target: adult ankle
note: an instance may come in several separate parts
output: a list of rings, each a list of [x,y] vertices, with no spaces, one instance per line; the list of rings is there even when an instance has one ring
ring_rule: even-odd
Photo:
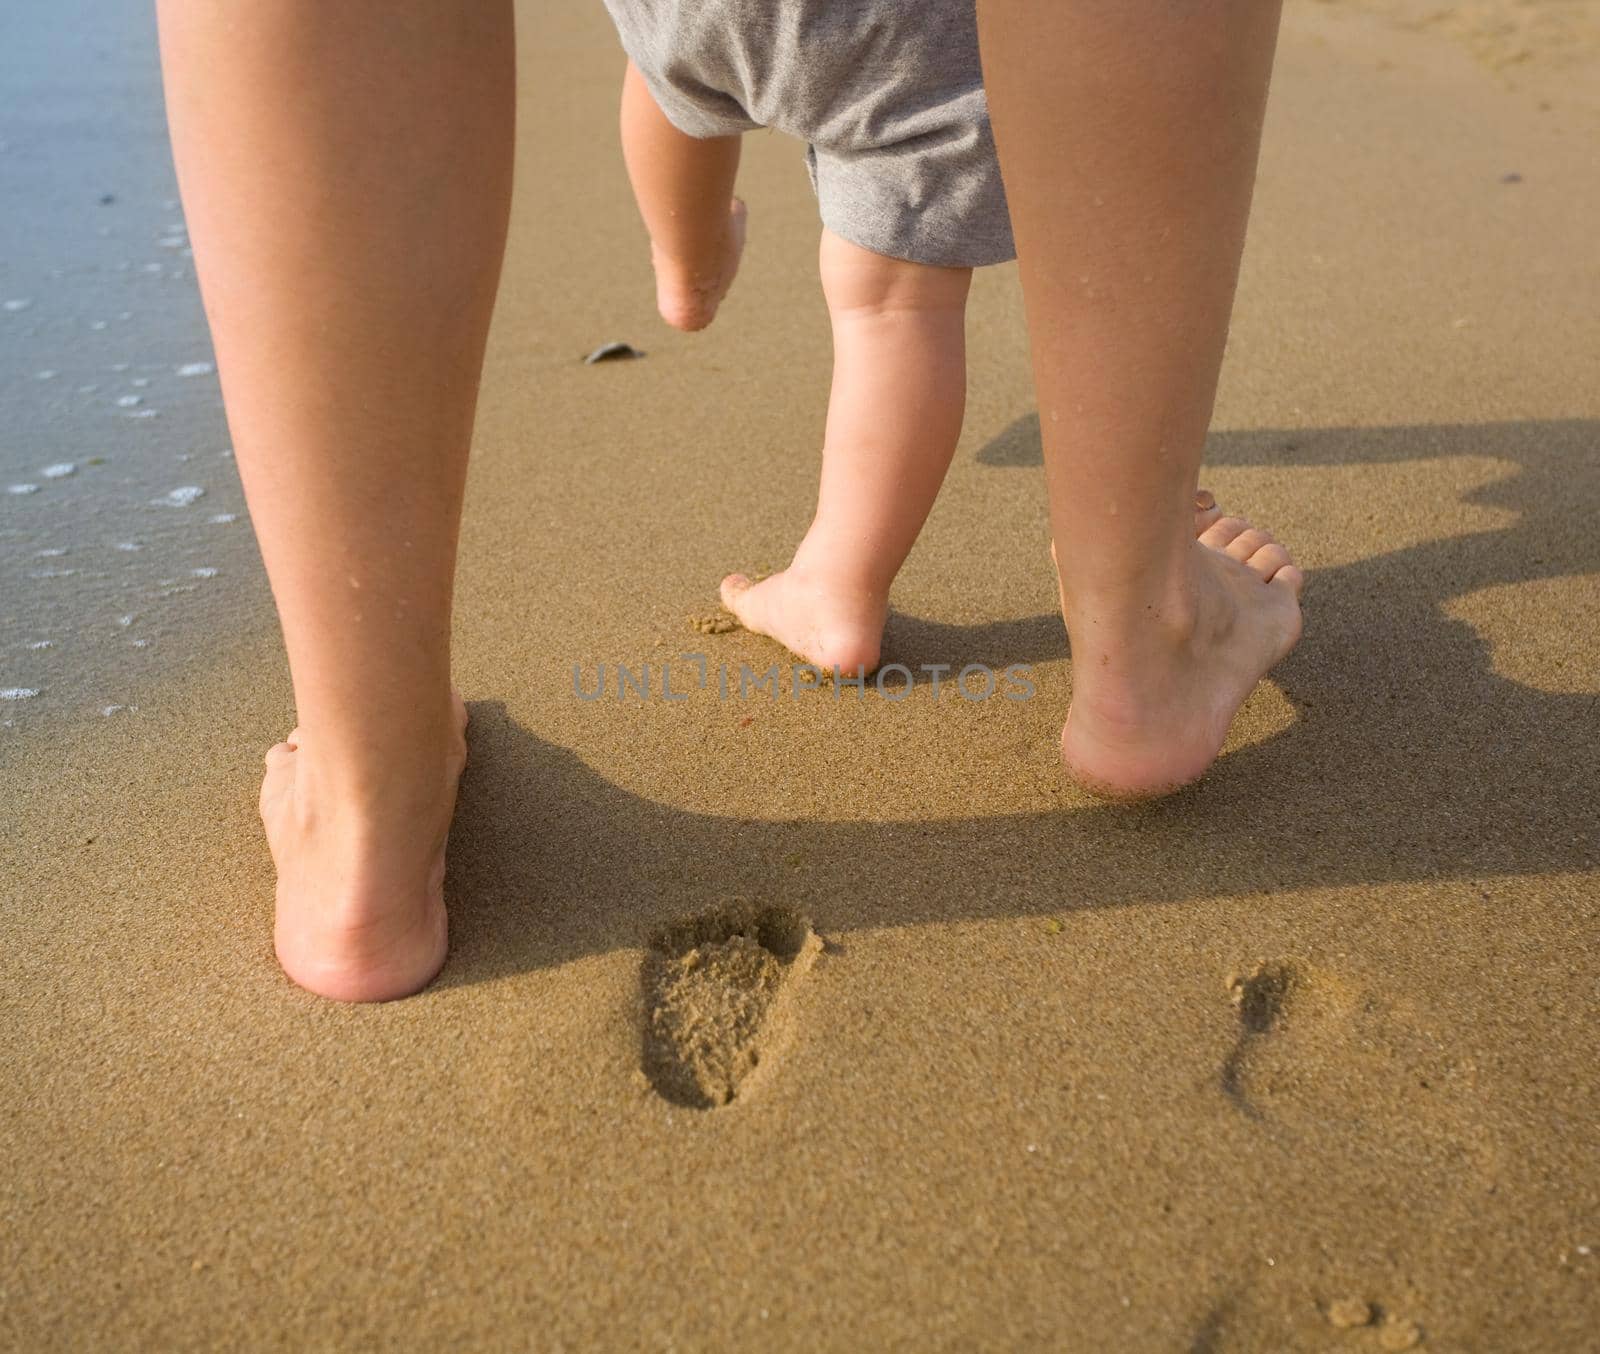
[[[380,817],[397,810],[403,812],[429,804],[458,776],[465,758],[464,734],[453,723],[418,725],[401,730],[343,730],[334,736],[322,737],[316,729],[301,729],[298,781],[325,809],[362,818]]]
[[[1100,649],[1102,659],[1124,653],[1145,654],[1153,648],[1179,649],[1191,640],[1201,625],[1204,602],[1203,590],[1186,570],[1183,575],[1093,588],[1078,588],[1075,594],[1063,586],[1064,616],[1076,650],[1085,645]]]

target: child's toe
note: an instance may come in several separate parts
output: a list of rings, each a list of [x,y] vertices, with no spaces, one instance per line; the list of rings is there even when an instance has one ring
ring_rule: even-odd
[[[720,585],[719,592],[722,603],[732,610],[737,600],[753,586],[752,580],[739,572],[725,576]]]

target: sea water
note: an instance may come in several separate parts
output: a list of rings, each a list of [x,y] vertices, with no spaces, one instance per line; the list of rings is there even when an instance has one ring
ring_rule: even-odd
[[[0,368],[0,740],[63,719],[136,718],[140,693],[169,666],[193,657],[219,632],[270,622],[270,603],[244,510],[165,130],[153,10],[105,0],[14,6],[0,52]]]

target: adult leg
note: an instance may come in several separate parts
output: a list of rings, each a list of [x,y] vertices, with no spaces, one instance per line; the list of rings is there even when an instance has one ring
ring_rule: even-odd
[[[444,960],[443,855],[464,748],[464,710],[450,688],[450,606],[466,458],[508,216],[514,125],[514,30],[509,0],[460,5],[446,0],[256,0],[247,6],[160,0],[161,45],[176,159],[241,476],[283,626],[300,728],[268,754],[261,809],[278,871],[276,949],[288,975],[315,992],[352,1001],[400,996],[425,985]]]
[[[1242,251],[1278,21],[1274,0],[1205,0],[1195,4],[1130,6],[1117,0],[979,0],[979,26],[989,103],[1015,229],[1030,333],[1063,606],[1073,648],[1074,695],[1061,746],[1067,771],[1091,789],[1119,797],[1162,793],[1199,777],[1219,751],[1234,713],[1256,683],[1299,639],[1301,573],[1267,533],[1226,517],[1195,537],[1195,492]]]
[[[659,313],[669,325],[690,332],[709,326],[737,271],[746,233],[746,205],[732,195],[739,163],[742,137],[735,135],[707,138],[692,138],[675,127],[660,109],[638,69],[630,61],[625,75],[620,120],[624,157],[636,200],[651,240],[651,254],[657,280]]]
[[[972,269],[933,267],[878,255],[824,230],[820,252],[820,272],[832,324],[834,359],[817,512],[788,569],[754,584],[742,574],[731,575],[721,584],[724,603],[752,630],[772,636],[815,665],[850,672],[877,667],[890,586],[921,530],[947,472],[962,426],[966,382],[964,320]]]

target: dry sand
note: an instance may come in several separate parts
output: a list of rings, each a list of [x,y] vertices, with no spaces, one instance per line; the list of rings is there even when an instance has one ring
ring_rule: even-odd
[[[141,699],[143,719],[8,744],[0,957],[4,1106],[0,1124],[0,1340],[13,1349],[418,1348],[1314,1350],[1582,1351],[1600,1329],[1600,1081],[1595,1062],[1600,894],[1600,432],[1599,110],[1574,95],[1596,66],[1527,59],[1511,84],[1454,37],[1336,4],[1290,8],[1208,479],[1221,499],[1278,527],[1313,569],[1306,643],[1247,706],[1230,754],[1198,790],[1145,809],[1099,807],[1061,784],[1053,751],[1071,680],[1045,559],[1045,515],[1014,270],[985,273],[973,299],[971,413],[950,482],[898,591],[888,653],[904,663],[1032,663],[1034,700],[880,699],[721,700],[674,673],[688,700],[577,700],[572,665],[776,662],[768,641],[694,630],[724,570],[779,564],[809,516],[829,352],[813,265],[815,213],[794,145],[753,135],[742,190],[753,207],[747,270],[712,332],[682,337],[661,328],[611,128],[619,62],[598,4],[525,6],[522,149],[515,231],[472,472],[459,605],[459,678],[473,705],[472,756],[451,848],[452,958],[427,994],[382,1008],[340,1008],[291,988],[270,962],[270,866],[252,813],[260,752],[291,719],[286,673],[265,616]],[[584,367],[579,355],[612,338],[647,349],[645,361]]]

